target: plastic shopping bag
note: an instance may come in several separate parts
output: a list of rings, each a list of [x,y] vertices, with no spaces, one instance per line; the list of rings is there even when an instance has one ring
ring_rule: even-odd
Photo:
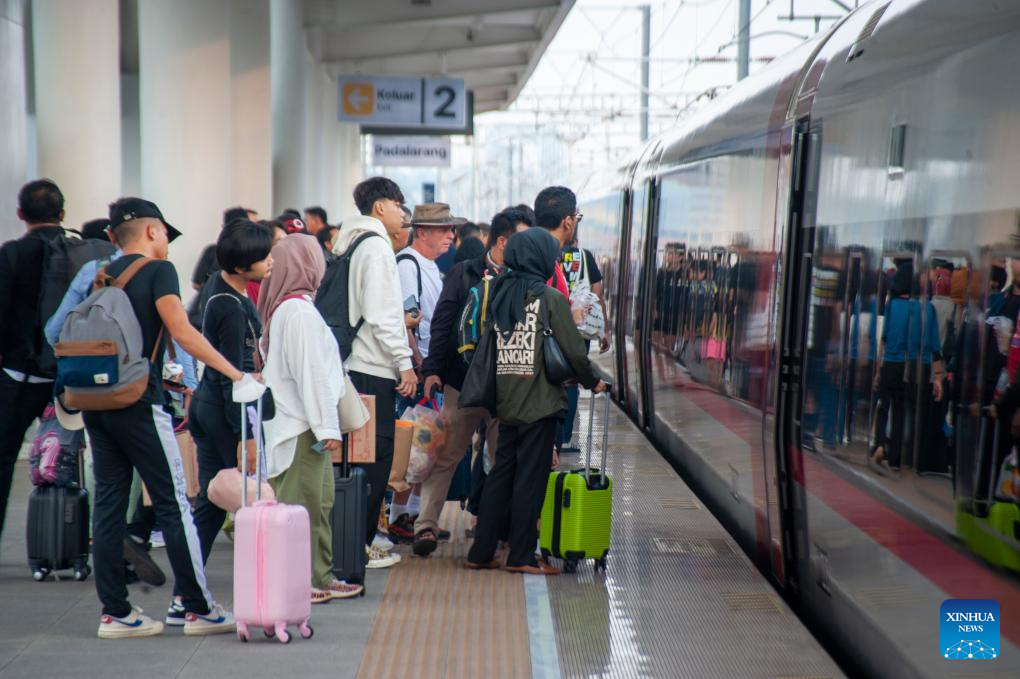
[[[430,408],[423,404],[429,402],[424,398],[422,403],[414,408],[414,429],[412,437],[410,454],[405,480],[411,484],[424,482],[429,476],[435,464],[437,456],[445,444],[446,434],[437,403],[433,400]]]

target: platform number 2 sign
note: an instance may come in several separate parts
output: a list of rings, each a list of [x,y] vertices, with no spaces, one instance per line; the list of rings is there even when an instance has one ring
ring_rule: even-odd
[[[465,121],[466,107],[465,91],[462,80],[428,79],[425,82],[425,106],[424,125],[431,126],[463,127]]]

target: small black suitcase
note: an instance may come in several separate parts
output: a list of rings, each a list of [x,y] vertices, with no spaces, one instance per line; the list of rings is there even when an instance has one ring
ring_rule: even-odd
[[[73,569],[75,579],[79,581],[85,580],[91,572],[89,565],[89,499],[87,491],[79,487],[39,486],[30,494],[27,523],[27,546],[29,566],[35,580],[42,581],[50,574],[62,570]]]
[[[348,463],[348,435],[342,439],[342,464],[334,464],[335,496],[331,516],[333,543],[333,574],[339,579],[352,584],[364,585],[367,561],[366,546],[367,501],[369,489],[364,469],[353,467]]]

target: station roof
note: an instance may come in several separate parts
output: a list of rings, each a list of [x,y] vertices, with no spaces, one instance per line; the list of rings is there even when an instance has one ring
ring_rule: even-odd
[[[313,56],[324,64],[333,77],[343,74],[450,76],[464,79],[467,90],[473,92],[475,113],[501,109],[513,102],[527,81],[575,0],[305,0],[305,17],[309,48]]]

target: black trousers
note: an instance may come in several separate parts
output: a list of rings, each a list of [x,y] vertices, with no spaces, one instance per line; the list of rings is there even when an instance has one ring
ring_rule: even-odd
[[[905,379],[905,363],[884,362],[880,370],[878,393],[878,407],[876,421],[875,447],[882,446],[889,465],[894,468],[900,467],[905,432],[910,426],[907,404],[909,393]],[[893,421],[889,422],[890,410]]]
[[[226,512],[208,500],[207,492],[209,483],[220,470],[237,467],[237,448],[240,439],[227,420],[226,407],[240,407],[239,404],[218,402],[193,398],[189,410],[189,423],[191,434],[196,444],[199,485],[199,494],[195,501],[194,519],[200,545],[203,565],[207,562],[214,541],[226,518]]]
[[[360,394],[375,395],[376,427],[376,461],[371,464],[360,465],[366,472],[367,481],[370,486],[368,496],[366,544],[371,544],[376,534],[382,503],[386,490],[393,460],[395,425],[396,380],[351,371],[349,375],[354,386]]]
[[[42,414],[53,393],[53,383],[33,383],[16,381],[0,368],[0,534],[2,534],[7,505],[10,493],[15,464],[27,430],[34,420]]]
[[[95,490],[93,517],[93,555],[97,591],[105,614],[121,618],[131,612],[123,564],[123,542],[126,532],[125,518],[132,479],[132,468],[137,469],[150,494],[157,520],[163,532],[168,556],[175,578],[175,590],[180,592],[186,611],[207,614],[213,601],[207,587],[199,541],[187,496],[183,465],[174,435],[171,418],[160,405],[138,403],[122,410],[84,413],[84,421],[92,443]]]
[[[538,522],[551,467],[553,445],[560,431],[560,421],[556,418],[546,418],[530,424],[515,426],[500,423],[496,461],[485,482],[474,542],[467,557],[473,563],[486,563],[492,560],[504,525],[506,507],[510,510],[510,521],[508,566],[534,565]]]

